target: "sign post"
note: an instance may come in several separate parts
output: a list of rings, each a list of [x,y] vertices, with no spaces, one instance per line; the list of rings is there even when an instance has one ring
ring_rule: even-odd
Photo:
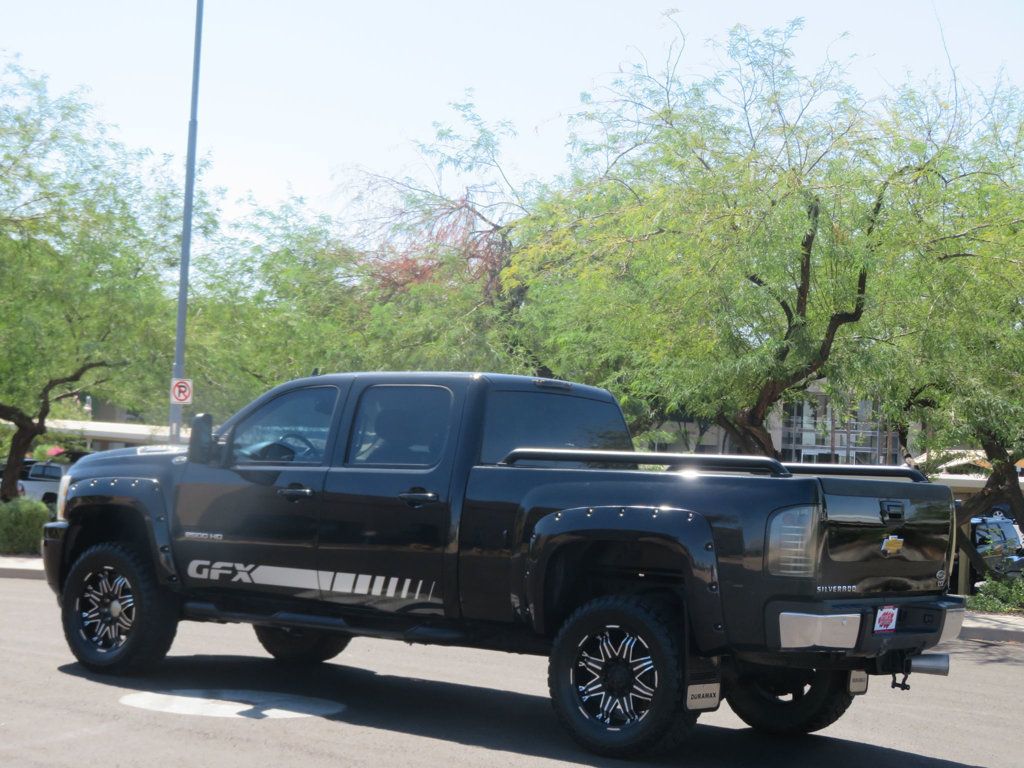
[[[169,437],[171,443],[180,443],[182,402],[174,400],[174,383],[184,381],[184,356],[192,224],[197,125],[197,112],[203,9],[203,0],[197,0],[194,45],[190,122],[189,121],[182,237],[178,299],[175,353],[172,376],[172,394],[169,415]],[[187,402],[191,404],[191,383],[189,380],[189,393]]]

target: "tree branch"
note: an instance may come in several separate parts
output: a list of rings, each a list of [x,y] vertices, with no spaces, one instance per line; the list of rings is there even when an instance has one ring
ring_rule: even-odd
[[[8,421],[14,424],[21,429],[26,429],[31,428],[34,424],[32,417],[27,414],[19,408],[15,406],[0,404],[0,419]]]
[[[811,276],[811,259],[813,247],[818,229],[820,210],[820,200],[816,195],[808,207],[809,226],[801,241],[801,272],[798,290],[796,315],[803,319],[806,318]]]
[[[42,425],[50,411],[51,402],[50,395],[53,390],[62,385],[79,381],[88,371],[99,368],[112,366],[108,361],[92,361],[80,365],[78,369],[66,376],[50,379],[41,391],[39,399],[40,408],[36,418],[38,424]]]

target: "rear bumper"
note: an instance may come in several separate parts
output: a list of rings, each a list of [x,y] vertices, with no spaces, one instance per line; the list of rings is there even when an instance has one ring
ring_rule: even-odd
[[[42,553],[44,569],[47,581],[52,590],[59,596],[61,591],[61,583],[62,575],[61,570],[65,539],[69,524],[65,521],[58,521],[45,524],[43,530]]]
[[[856,656],[878,656],[894,650],[906,650],[917,653],[958,636],[964,617],[964,598],[956,596],[943,595],[917,598],[859,599],[815,603],[782,601],[769,603],[766,609],[767,644],[770,649],[782,651],[843,651]],[[896,606],[899,610],[895,630],[877,634],[874,629],[877,611],[884,606]]]

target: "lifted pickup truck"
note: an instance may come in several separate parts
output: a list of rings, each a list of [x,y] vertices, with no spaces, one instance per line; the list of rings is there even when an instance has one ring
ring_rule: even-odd
[[[77,462],[61,486],[58,521],[46,526],[43,550],[48,581],[60,598],[65,636],[77,660],[91,670],[118,672],[150,666],[168,653],[179,620],[250,623],[267,652],[285,663],[318,663],[339,654],[354,635],[548,655],[550,693],[557,716],[577,741],[595,752],[619,756],[676,745],[692,730],[699,713],[716,709],[724,698],[752,728],[784,734],[817,731],[838,719],[874,675],[887,675],[900,688],[912,671],[945,674],[949,657],[921,652],[958,634],[963,615],[963,599],[946,595],[953,513],[951,492],[907,468],[788,465],[763,457],[634,453],[621,411],[608,391],[566,382],[505,375],[441,373],[330,374],[286,383],[254,401],[213,433],[209,416],[196,417],[189,448],[127,449],[95,454]]]

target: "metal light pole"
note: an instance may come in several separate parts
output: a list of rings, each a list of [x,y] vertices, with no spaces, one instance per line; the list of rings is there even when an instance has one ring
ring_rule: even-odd
[[[203,8],[203,0],[197,0],[196,13],[190,119],[189,124],[180,267],[177,314],[175,354],[172,375],[176,380],[184,377],[184,355],[190,259],[197,128],[197,114]],[[170,442],[180,443],[182,407],[172,399],[169,414]]]

